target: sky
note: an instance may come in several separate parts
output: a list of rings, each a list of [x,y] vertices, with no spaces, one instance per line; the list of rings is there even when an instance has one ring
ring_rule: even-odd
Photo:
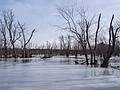
[[[120,14],[120,0],[0,0],[0,8],[1,12],[3,10],[12,9],[16,17],[16,19],[20,20],[23,23],[25,23],[28,29],[28,33],[34,29],[35,27],[36,31],[35,34],[32,40],[34,42],[37,44],[39,44],[48,41],[56,41],[59,35],[64,34],[64,32],[60,30],[55,26],[61,24],[61,18],[60,18],[58,13],[57,10],[58,7],[68,7],[73,5],[77,5],[81,7],[84,7],[89,8],[89,12],[93,14],[93,15],[96,14],[102,13],[102,16],[106,21],[110,19],[112,14],[115,14],[117,18]]]

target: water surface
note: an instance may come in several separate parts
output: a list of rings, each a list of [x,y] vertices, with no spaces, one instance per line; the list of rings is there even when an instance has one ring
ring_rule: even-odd
[[[33,58],[32,61],[31,61],[27,63],[17,62],[13,62],[12,60],[8,61],[0,61],[0,90],[120,90],[120,73],[118,70],[110,69],[112,68],[106,69],[96,68],[92,68],[80,65],[75,65],[73,61],[76,59],[70,58],[66,58],[52,57],[54,58],[42,60],[38,58]]]

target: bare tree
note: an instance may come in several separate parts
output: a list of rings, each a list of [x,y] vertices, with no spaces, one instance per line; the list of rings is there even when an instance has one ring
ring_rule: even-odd
[[[47,41],[46,44],[46,48],[47,52],[46,50],[46,56],[50,57],[52,54],[52,46],[51,42]]]
[[[97,23],[97,29],[95,33],[95,38],[94,42],[95,40],[94,50],[93,48],[94,60],[94,65],[98,64],[97,63],[96,56],[96,51],[98,39],[98,33],[100,29],[100,25],[101,15],[100,13],[99,16]]]
[[[102,62],[101,67],[103,67],[107,68],[109,65],[109,60],[112,55],[114,51],[116,42],[116,38],[118,37],[118,33],[120,29],[120,25],[119,22],[115,28],[113,25],[114,16],[113,14],[110,22],[109,31],[109,39],[107,52],[105,53],[103,63]]]
[[[84,8],[80,10],[77,10],[77,14],[72,7],[72,9],[63,9],[65,8],[61,9],[61,8],[59,9],[58,10],[60,14],[66,22],[64,27],[59,27],[62,29],[67,30],[67,31],[72,33],[72,35],[73,33],[75,37],[78,42],[80,43],[84,53],[86,59],[86,63],[87,65],[89,64],[88,57],[88,50],[87,50],[89,47],[90,57],[91,55],[90,60],[90,65],[92,66],[93,64],[97,64],[97,62],[95,58],[96,54],[95,55],[96,51],[97,44],[98,38],[98,33],[100,29],[100,24],[101,14],[99,14],[99,17],[97,23],[97,28],[95,32],[96,32],[94,36],[95,37],[94,42],[95,42],[94,47],[93,49],[93,42],[91,45],[90,38],[90,33],[89,33],[93,24],[94,24],[94,16],[91,18],[89,18],[86,14],[86,10]],[[94,57],[94,62],[93,60]]]
[[[88,45],[91,57],[90,63],[92,67],[93,63],[95,66],[97,64],[97,60],[95,59],[96,53],[97,42],[99,27],[100,29],[100,24],[101,14],[99,14],[99,17],[97,23],[97,30],[95,32],[95,36],[94,43],[95,41],[94,48],[91,47],[94,47],[90,44],[89,33],[89,29],[92,23],[92,21],[91,20],[87,20],[86,16],[85,18],[86,28],[85,32],[86,30],[86,38]],[[93,54],[94,56],[94,62],[93,59]]]
[[[75,14],[73,7],[72,9],[68,9],[60,8],[58,10],[60,14],[65,21],[65,26],[64,27],[60,27],[61,29],[66,30],[69,32],[72,32],[70,33],[74,34],[75,37],[81,45],[82,48],[86,59],[86,64],[88,65],[89,64],[87,52],[87,46],[86,31],[86,22],[85,24],[86,19],[84,18],[86,18],[85,13],[85,11],[83,10],[77,13],[79,16],[75,17],[77,16],[73,14]],[[90,27],[89,25],[88,29]]]
[[[0,57],[2,57],[2,56],[3,51],[2,53],[3,46],[3,38],[2,33],[0,33]],[[1,29],[0,31],[1,32]]]
[[[3,19],[4,17],[3,21],[4,19],[5,29],[7,29],[8,30],[10,42],[12,46],[13,52],[12,54],[14,55],[12,56],[16,58],[17,57],[15,48],[15,44],[17,40],[21,37],[21,32],[17,31],[20,29],[18,29],[18,25],[16,24],[14,15],[12,11],[12,10],[8,11],[4,11],[3,14]],[[2,24],[2,21],[1,22]]]
[[[53,42],[52,45],[52,49],[56,50],[57,48],[58,50],[58,46],[56,42]]]
[[[59,54],[61,55],[65,54],[62,52],[64,51],[66,46],[65,41],[65,39],[63,35],[62,35],[60,36],[59,37],[60,49],[61,53]]]
[[[66,51],[65,49],[66,55],[68,58],[70,53],[71,47],[71,39],[72,39],[70,35],[68,35],[65,37],[66,47]]]
[[[80,43],[76,40],[74,40],[72,50],[73,48],[75,57],[76,59],[78,56],[79,51],[80,53]]]
[[[85,14],[87,13],[85,12],[83,12],[83,16],[80,17],[84,18],[81,20],[83,20],[82,24],[83,24],[82,26],[80,22],[80,25],[79,25],[83,32],[84,30],[86,37],[86,41],[88,45],[91,57],[90,62],[91,67],[93,64],[93,52],[92,47],[90,43],[89,34],[90,26],[91,28],[93,18],[90,20],[88,20]],[[84,24],[84,28],[83,26]],[[81,14],[81,13],[80,12],[80,14]]]
[[[94,48],[92,48],[93,46],[91,44],[90,39],[89,35],[90,37],[89,33],[90,34],[89,32],[91,27],[93,23],[94,17],[90,19],[88,19],[87,15],[86,17],[86,13],[84,10],[81,14],[81,12],[79,13],[82,19],[82,22],[79,23],[79,25],[81,29],[85,34],[86,35],[86,39],[89,49],[91,57],[90,60],[90,65],[93,66],[91,65],[96,65],[97,64],[97,60],[95,60],[96,53],[95,55],[96,51],[97,42],[99,27],[100,29],[100,24],[101,14],[99,14],[99,17],[97,23],[97,30],[94,32],[96,32],[95,35],[94,43],[95,41]],[[93,59],[93,54],[94,56],[94,62]]]
[[[24,58],[29,57],[27,54],[27,49],[26,51],[27,47],[27,46],[32,38],[35,31],[35,29],[33,29],[28,39],[27,36],[25,32],[26,29],[24,24],[22,25],[19,21],[18,23],[19,27],[21,31],[22,37],[22,45],[23,43],[22,47],[23,51],[22,57]]]
[[[63,35],[59,37],[60,43],[60,50],[64,51],[64,54],[67,56],[65,57],[69,57],[70,52],[71,48],[71,41],[72,39],[70,35],[64,36]]]
[[[6,27],[3,21],[2,20],[1,18],[0,20],[0,30],[2,37],[3,47],[2,51],[3,51],[5,59],[7,56],[7,34]]]

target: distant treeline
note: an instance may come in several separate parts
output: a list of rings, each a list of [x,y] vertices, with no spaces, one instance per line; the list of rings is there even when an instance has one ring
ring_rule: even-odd
[[[26,49],[26,55],[25,56],[29,58],[33,56],[34,55],[39,55],[54,56],[58,56],[56,55],[64,56],[68,57],[72,55],[72,57],[73,55],[76,59],[78,55],[84,55],[84,51],[82,49],[80,50],[71,50],[65,49],[67,50],[55,49]],[[108,46],[108,45],[101,43],[97,45],[96,55],[99,56],[101,56],[102,57],[106,51]],[[18,58],[23,58],[23,50],[19,48],[17,48],[15,49],[17,58],[20,57]],[[120,54],[120,48],[119,47],[115,47],[115,49],[113,55],[114,56],[119,56]],[[7,57],[9,57],[9,58],[13,57],[12,53],[13,55],[13,49],[8,48],[7,51]],[[0,51],[0,57],[5,57],[4,54],[5,51],[4,48],[1,48]],[[88,48],[87,50],[87,54],[90,54],[90,50]]]

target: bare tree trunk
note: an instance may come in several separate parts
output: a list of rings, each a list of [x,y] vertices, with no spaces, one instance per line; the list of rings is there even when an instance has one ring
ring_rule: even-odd
[[[97,24],[97,28],[95,36],[95,44],[93,53],[94,57],[94,65],[97,65],[96,54],[97,41],[98,37],[98,32],[100,27],[100,23],[101,15],[100,13],[99,16]]]
[[[16,45],[12,44],[13,53],[12,53],[14,58],[17,58],[16,49],[15,51],[15,46]]]
[[[5,42],[4,45],[4,57],[7,58],[7,46]]]
[[[23,50],[22,58],[26,58],[27,56],[26,51],[26,47],[24,45]]]
[[[84,53],[86,61],[86,65],[88,66],[89,65],[89,61],[88,56],[86,50],[84,50]]]
[[[93,54],[91,46],[89,40],[88,30],[89,28],[89,24],[86,20],[86,40],[88,44],[89,49],[91,58],[90,60],[90,64],[92,68],[93,62]]]
[[[86,44],[84,47],[82,44],[83,53],[85,56],[85,60],[87,67],[89,64],[88,53],[87,54]]]
[[[106,55],[104,55],[104,59],[102,65],[101,63],[101,67],[103,67],[107,68],[109,65],[109,60],[112,55],[114,51],[116,41],[117,35],[117,33],[120,29],[120,25],[118,25],[118,26],[115,30],[112,24],[113,23],[114,15],[113,15],[110,23],[109,32],[109,42],[108,49],[106,53]]]
[[[27,48],[26,47],[29,43],[32,38],[35,31],[35,29],[33,29],[28,39],[26,38],[25,31],[25,26],[21,24],[20,23],[19,21],[18,24],[21,30],[22,36],[23,48],[23,55],[22,53],[23,58],[27,58],[29,56],[27,55],[28,53],[26,52]]]

